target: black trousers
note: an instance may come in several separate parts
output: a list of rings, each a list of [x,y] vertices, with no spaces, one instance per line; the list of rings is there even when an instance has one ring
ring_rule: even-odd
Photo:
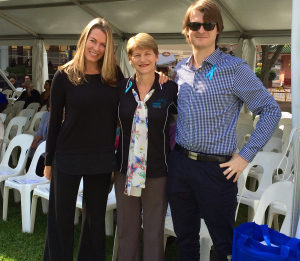
[[[232,249],[232,245],[233,231],[235,223],[235,213],[237,202],[236,196],[237,194],[237,184],[232,181],[233,179],[227,180],[223,174],[223,170],[219,166],[220,162],[215,162],[197,161],[190,159],[178,151],[174,150],[169,155],[168,163],[169,168],[167,186],[168,199],[170,204],[175,233],[177,236],[177,242],[179,249],[179,261],[198,261],[200,257],[199,235],[200,229],[200,219],[203,218],[206,224],[213,242],[217,255],[219,261],[227,260],[226,256],[231,255]]]
[[[71,175],[60,172],[54,165],[52,168],[52,176],[51,180],[48,219],[48,223],[44,255],[43,261],[73,261],[74,225],[74,216],[78,190],[81,178],[83,177],[83,184],[84,186],[83,193],[82,226],[77,261],[105,261],[105,218],[107,199],[111,178],[111,173],[105,173],[90,175]]]

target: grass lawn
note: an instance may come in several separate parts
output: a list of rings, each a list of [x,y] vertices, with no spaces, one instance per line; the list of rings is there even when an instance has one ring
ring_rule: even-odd
[[[10,191],[10,196],[8,212],[8,219],[4,222],[2,219],[2,212],[1,210],[0,227],[0,261],[38,261],[42,260],[44,246],[45,234],[47,222],[47,216],[42,213],[41,203],[39,199],[37,210],[35,225],[35,229],[33,234],[25,233],[21,233],[21,220],[20,203],[15,203],[13,200],[13,193]],[[165,259],[167,261],[177,261],[177,249],[174,238],[169,238],[167,245]],[[110,261],[112,257],[113,237],[109,235],[106,242],[106,260]],[[238,225],[246,221],[247,211],[245,206],[241,205],[237,221],[237,225]],[[75,260],[76,253],[79,239],[80,229],[80,224],[75,227],[75,237],[74,260]],[[211,257],[211,261],[216,260],[214,252],[212,249]],[[0,209],[2,210],[2,196],[0,199]]]
[[[1,214],[0,223],[0,261],[38,261],[42,260],[44,246],[45,234],[47,223],[47,216],[42,213],[41,205],[39,199],[37,210],[35,225],[35,229],[33,234],[26,233],[22,233],[21,220],[21,210],[20,203],[15,203],[13,200],[13,194],[10,190],[10,197],[8,209],[8,217],[6,222],[2,221],[2,198],[0,195],[0,216]],[[166,261],[176,261],[177,251],[174,239],[168,242],[166,253]],[[106,246],[106,260],[111,260],[112,256],[113,240],[115,239],[111,236],[107,237]],[[75,242],[74,257],[76,254],[79,239],[80,229],[80,225],[75,225]]]

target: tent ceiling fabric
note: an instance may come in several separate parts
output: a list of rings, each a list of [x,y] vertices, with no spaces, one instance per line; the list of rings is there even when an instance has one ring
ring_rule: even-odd
[[[176,41],[185,42],[181,33],[183,17],[188,6],[195,1],[189,0],[95,0],[78,1],[74,0],[0,0],[0,43],[9,40],[17,40],[42,38],[46,40],[53,39],[63,39],[67,42],[77,39],[83,28],[93,17],[102,16],[114,26],[116,38],[128,37],[132,34],[140,32],[152,33],[156,38],[170,43]],[[222,9],[225,30],[221,37],[224,42],[238,41],[239,37],[261,37],[278,38],[290,39],[291,31],[291,18],[292,0],[214,0]]]

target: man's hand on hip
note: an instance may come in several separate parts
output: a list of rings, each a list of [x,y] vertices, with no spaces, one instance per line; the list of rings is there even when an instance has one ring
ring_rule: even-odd
[[[224,172],[223,172],[226,177],[228,180],[233,176],[235,175],[233,182],[236,182],[239,177],[243,171],[247,166],[249,164],[248,161],[247,161],[237,153],[234,153],[231,159],[227,162],[220,164],[220,168],[226,168]]]

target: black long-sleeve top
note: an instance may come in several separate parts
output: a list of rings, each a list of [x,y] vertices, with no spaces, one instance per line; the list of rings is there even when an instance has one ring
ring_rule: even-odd
[[[90,174],[105,173],[113,171],[116,167],[114,143],[117,118],[117,109],[119,100],[117,87],[112,87],[102,82],[100,74],[90,75],[86,75],[87,82],[77,86],[73,85],[69,80],[65,72],[61,71],[57,71],[53,79],[51,93],[50,117],[47,137],[45,165],[51,165],[55,154],[56,164],[57,168],[66,173],[73,174]],[[124,78],[118,67],[118,79],[120,80]],[[62,124],[64,108],[65,110],[65,118]]]
[[[176,83],[170,80],[161,87],[158,81],[158,75],[156,74],[155,80],[151,89],[155,90],[151,97],[146,103],[148,111],[148,139],[147,164],[146,177],[151,178],[166,176],[167,172],[167,164],[166,159],[170,149],[169,142],[169,131],[170,115],[176,111],[177,97],[178,88]],[[119,92],[120,102],[118,111],[118,115],[121,129],[120,134],[120,138],[117,153],[117,159],[119,168],[121,173],[126,173],[127,171],[129,149],[132,125],[133,119],[137,104],[131,89],[125,93],[126,88],[129,86],[129,81],[132,81],[132,87],[138,94],[138,90],[133,76],[132,78],[122,80],[119,85]]]
[[[16,100],[19,101],[25,101],[24,108],[28,108],[26,107],[31,103],[40,103],[40,94],[37,90],[33,89],[30,91],[31,95],[29,97],[28,94],[26,90],[22,92],[22,93],[18,99]]]

